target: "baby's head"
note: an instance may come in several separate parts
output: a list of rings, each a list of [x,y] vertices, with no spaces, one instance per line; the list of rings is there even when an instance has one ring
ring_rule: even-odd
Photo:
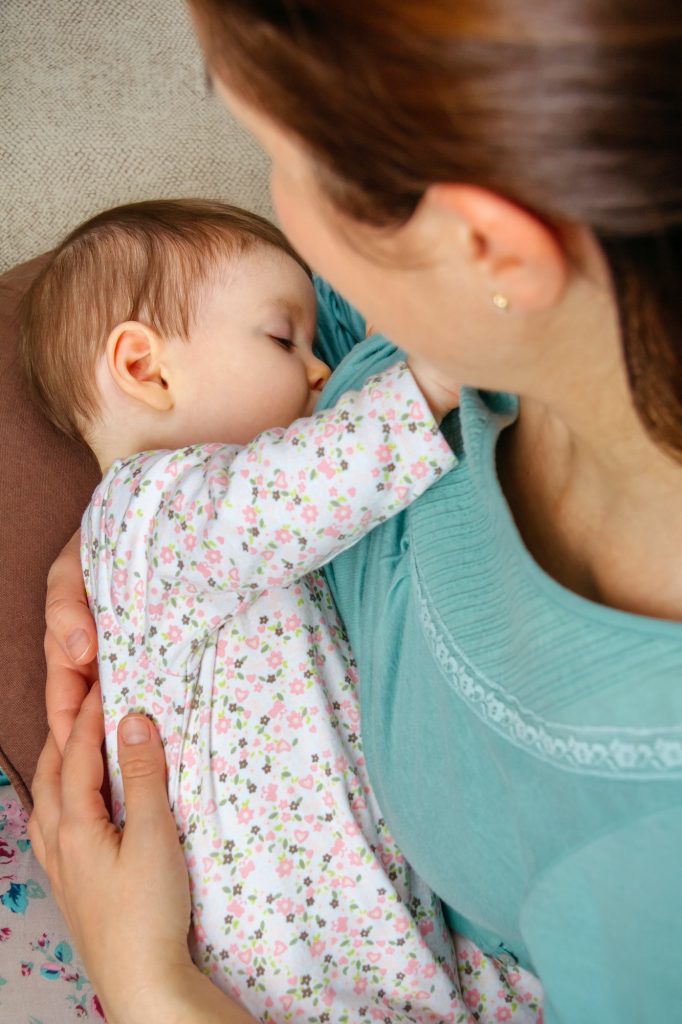
[[[264,429],[285,425],[312,412],[329,370],[312,353],[316,324],[316,298],[308,268],[273,224],[251,213],[219,203],[196,200],[140,202],[105,211],[74,230],[56,249],[23,300],[20,350],[25,374],[40,408],[61,431],[89,445],[105,469],[114,459],[152,448],[175,448],[202,442],[246,443]]]

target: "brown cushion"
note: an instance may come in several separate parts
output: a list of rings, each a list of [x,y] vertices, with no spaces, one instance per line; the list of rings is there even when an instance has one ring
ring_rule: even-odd
[[[45,586],[48,569],[64,544],[78,527],[80,517],[99,478],[98,467],[90,453],[59,434],[33,408],[25,392],[16,364],[16,314],[18,301],[46,257],[39,257],[0,276],[0,673],[0,764],[15,786],[22,801],[30,807],[29,790],[37,758],[48,732],[44,704],[45,666],[43,651]]]

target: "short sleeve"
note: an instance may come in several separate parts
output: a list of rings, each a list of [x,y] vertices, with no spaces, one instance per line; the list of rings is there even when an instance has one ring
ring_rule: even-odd
[[[522,933],[545,990],[545,1024],[645,1024],[682,1019],[682,972],[679,965],[682,946],[682,892],[680,859],[682,848],[682,811],[676,805],[611,831],[570,854],[547,870],[533,887],[522,909]]]

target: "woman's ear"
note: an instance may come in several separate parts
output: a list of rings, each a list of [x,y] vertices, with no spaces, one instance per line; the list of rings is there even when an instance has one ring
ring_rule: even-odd
[[[122,391],[151,409],[161,412],[170,410],[174,403],[164,367],[163,358],[166,344],[156,330],[136,321],[128,321],[114,327],[108,339],[106,349],[108,368],[113,381]]]
[[[452,184],[436,184],[429,188],[424,198],[443,223],[443,215],[458,218],[456,237],[472,270],[476,273],[489,298],[503,297],[510,310],[538,311],[553,306],[560,298],[568,282],[569,274],[568,261],[555,231],[531,212],[497,194],[475,186]]]

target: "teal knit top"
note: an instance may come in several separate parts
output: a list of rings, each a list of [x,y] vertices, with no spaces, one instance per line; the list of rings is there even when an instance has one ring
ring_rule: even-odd
[[[491,954],[512,957],[539,975],[545,988],[546,1024],[623,1024],[682,1020],[682,624],[637,616],[592,603],[563,588],[539,568],[525,548],[499,486],[495,466],[496,439],[517,415],[513,397],[464,391],[460,408],[443,426],[459,464],[403,514],[378,528],[327,568],[328,579],[353,645],[360,669],[363,743],[372,782],[385,817],[409,861],[444,901],[449,922]],[[347,353],[322,396],[326,405],[403,355],[380,336],[356,344],[365,335],[363,319],[323,282],[317,282],[320,305],[320,353],[334,366]]]

